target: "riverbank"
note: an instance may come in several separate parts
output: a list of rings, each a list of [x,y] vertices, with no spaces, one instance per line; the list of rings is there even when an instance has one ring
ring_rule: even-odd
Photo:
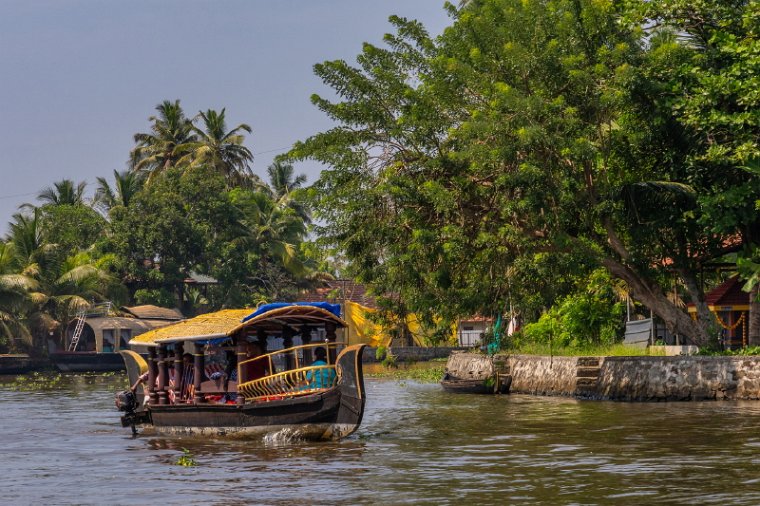
[[[503,357],[508,373],[512,375],[511,392],[535,395],[562,396],[592,399],[634,401],[710,400],[760,400],[760,357],[698,356],[568,357],[519,355],[510,355]],[[473,360],[483,356],[473,354]]]

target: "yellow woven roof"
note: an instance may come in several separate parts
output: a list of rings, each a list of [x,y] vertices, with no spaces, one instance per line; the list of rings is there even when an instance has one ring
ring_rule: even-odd
[[[240,325],[243,318],[251,314],[256,309],[228,309],[202,315],[170,325],[149,331],[133,338],[129,344],[154,344],[158,341],[181,338],[190,340],[194,338],[209,337],[220,337],[226,335]]]

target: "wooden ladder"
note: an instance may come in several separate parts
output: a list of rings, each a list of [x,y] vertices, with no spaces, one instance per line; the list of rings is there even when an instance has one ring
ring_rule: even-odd
[[[83,330],[86,318],[87,313],[86,309],[81,309],[76,315],[77,322],[75,328],[68,350],[70,352],[76,351],[77,346]]]

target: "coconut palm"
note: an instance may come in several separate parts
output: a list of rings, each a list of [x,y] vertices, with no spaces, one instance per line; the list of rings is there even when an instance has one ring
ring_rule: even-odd
[[[80,205],[84,203],[84,192],[86,188],[86,182],[75,183],[71,180],[67,179],[62,180],[54,183],[53,187],[48,187],[44,189],[38,194],[37,199],[45,205],[50,205],[54,206],[63,205]]]
[[[205,112],[201,111],[196,118],[201,120],[202,128],[192,125],[192,130],[198,139],[187,144],[186,154],[180,159],[179,163],[186,163],[189,167],[202,166],[208,166],[226,177],[229,182],[235,185],[245,185],[249,186],[258,179],[251,171],[250,164],[253,160],[253,156],[250,150],[243,145],[245,138],[241,132],[252,132],[251,126],[243,123],[228,131],[225,118],[226,110],[219,112],[210,109]]]
[[[159,115],[148,117],[152,124],[150,133],[138,133],[133,136],[137,146],[131,151],[131,158],[133,170],[147,173],[149,183],[156,174],[176,165],[179,159],[183,157],[188,143],[196,141],[191,122],[185,115],[178,99],[173,102],[166,100],[155,107]]]
[[[104,177],[97,177],[98,184],[98,188],[96,189],[94,202],[97,207],[106,213],[112,208],[116,206],[120,206],[127,207],[132,199],[142,188],[145,183],[144,173],[125,170],[121,172],[114,170],[114,186],[112,187]]]
[[[44,271],[31,266],[26,271],[38,281],[38,291],[32,294],[35,304],[35,309],[29,317],[31,327],[37,330],[55,327],[59,328],[61,340],[67,323],[73,318],[77,311],[87,307],[92,303],[107,300],[108,289],[116,282],[86,251],[58,261],[50,263]]]
[[[244,233],[237,239],[247,245],[251,251],[255,251],[264,262],[277,261],[293,274],[300,274],[304,272],[304,267],[299,258],[297,244],[301,242],[306,235],[307,231],[304,221],[291,209],[279,201],[274,200],[264,192],[242,192],[235,195],[235,205],[243,211],[244,218],[240,221],[244,228]]]
[[[38,287],[35,280],[23,273],[16,272],[17,262],[13,244],[9,242],[0,241],[0,345],[4,344],[11,349],[15,349],[16,341],[20,340],[29,346],[32,341],[31,334],[25,317],[33,302],[29,294]]]
[[[273,198],[294,210],[297,215],[307,224],[311,223],[311,217],[308,209],[304,202],[300,199],[300,193],[299,193],[307,179],[305,173],[294,177],[294,169],[292,164],[276,161],[267,168],[267,172],[269,179],[268,190]]]
[[[30,265],[43,262],[45,258],[52,248],[44,242],[42,227],[42,211],[38,208],[32,208],[31,212],[27,213],[24,212],[13,214],[13,221],[9,223],[10,231],[7,238],[13,249],[12,255],[16,264],[16,266],[20,271]]]
[[[278,161],[276,161],[267,168],[267,172],[269,179],[269,185],[276,199],[278,199],[288,194],[295,189],[301,188],[307,179],[305,173],[294,177],[294,168],[292,164]]]

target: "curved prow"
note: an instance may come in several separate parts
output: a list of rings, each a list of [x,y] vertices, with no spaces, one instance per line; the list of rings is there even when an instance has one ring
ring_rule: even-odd
[[[368,345],[358,344],[345,348],[338,356],[336,362],[338,379],[337,386],[341,392],[341,405],[337,419],[337,423],[353,426],[349,433],[354,431],[358,427],[362,420],[366,398],[363,378],[362,359],[363,349]]]
[[[139,377],[148,371],[148,365],[142,356],[135,352],[130,350],[121,350],[120,353],[125,363],[130,387],[134,385],[137,382]],[[142,406],[144,399],[144,392],[142,388],[138,388],[135,393],[138,402],[138,406]]]

